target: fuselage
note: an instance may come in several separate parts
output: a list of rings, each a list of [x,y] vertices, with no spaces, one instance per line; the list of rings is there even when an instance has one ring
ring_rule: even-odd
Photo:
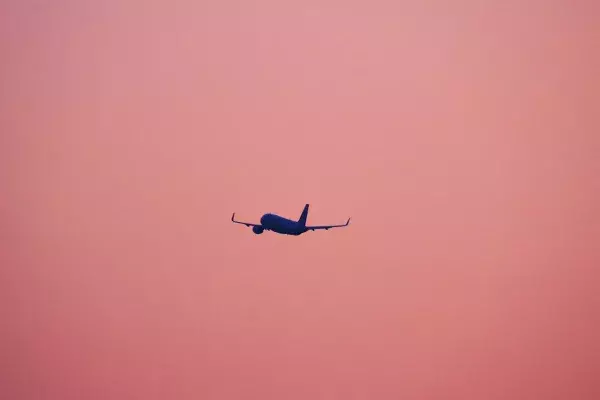
[[[307,231],[306,227],[296,221],[291,220],[277,215],[268,213],[263,215],[260,220],[261,225],[265,230],[269,230],[277,233],[289,235],[299,235]]]

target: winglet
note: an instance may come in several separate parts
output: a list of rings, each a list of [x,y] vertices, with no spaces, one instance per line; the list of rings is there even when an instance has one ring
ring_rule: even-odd
[[[232,215],[231,221],[234,221],[235,223],[234,219],[235,215],[235,211]]]
[[[345,226],[348,226],[350,222],[351,218],[348,218],[347,223],[346,222]]]

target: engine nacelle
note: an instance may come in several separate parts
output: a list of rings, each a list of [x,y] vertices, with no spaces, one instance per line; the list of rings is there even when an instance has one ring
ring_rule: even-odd
[[[264,230],[264,228],[259,226],[253,226],[252,231],[256,234],[262,234]]]

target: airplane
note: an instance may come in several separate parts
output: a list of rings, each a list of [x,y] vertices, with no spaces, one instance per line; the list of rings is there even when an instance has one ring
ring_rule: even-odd
[[[260,220],[260,224],[256,224],[245,222],[235,220],[235,211],[233,214],[231,219],[234,223],[246,225],[248,227],[252,227],[252,231],[257,235],[262,234],[264,230],[271,231],[280,234],[298,236],[308,231],[323,230],[328,230],[332,228],[343,227],[348,226],[350,222],[350,217],[345,224],[337,225],[307,226],[306,224],[309,208],[309,204],[306,204],[297,222],[271,213],[264,214]]]

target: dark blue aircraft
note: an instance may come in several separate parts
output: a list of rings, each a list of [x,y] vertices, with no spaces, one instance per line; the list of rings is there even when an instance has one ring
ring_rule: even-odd
[[[262,216],[260,220],[260,224],[256,224],[238,221],[235,220],[235,213],[233,213],[231,220],[235,223],[242,224],[252,228],[253,232],[256,234],[262,234],[264,230],[272,231],[281,234],[298,236],[310,230],[328,230],[332,228],[349,226],[350,217],[345,224],[341,225],[306,226],[309,207],[309,204],[306,204],[298,221],[290,220],[274,214],[269,213]]]

